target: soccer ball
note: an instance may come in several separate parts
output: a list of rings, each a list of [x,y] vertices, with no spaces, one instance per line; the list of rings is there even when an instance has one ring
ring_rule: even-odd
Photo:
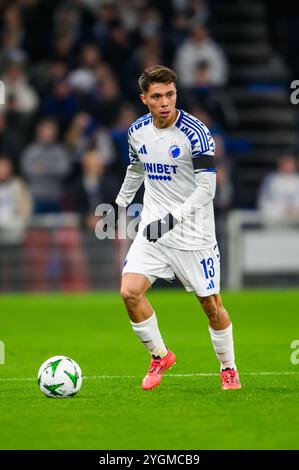
[[[56,398],[62,398],[74,396],[80,389],[82,384],[82,372],[80,366],[73,360],[65,356],[53,356],[42,364],[38,372],[38,385],[42,393],[49,397]]]

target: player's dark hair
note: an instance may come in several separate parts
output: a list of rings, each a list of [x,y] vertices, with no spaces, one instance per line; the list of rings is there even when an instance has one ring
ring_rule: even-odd
[[[148,67],[138,79],[139,86],[142,92],[148,92],[149,86],[153,83],[161,83],[168,84],[172,83],[176,84],[177,74],[171,69],[165,66],[157,65],[153,65],[155,66]]]

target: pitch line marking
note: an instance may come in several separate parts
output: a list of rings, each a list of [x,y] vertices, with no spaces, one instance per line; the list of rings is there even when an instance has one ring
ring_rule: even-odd
[[[261,371],[259,372],[241,372],[240,375],[251,375],[258,376],[256,375],[264,376],[299,375],[299,370],[298,372],[286,371],[279,372],[269,371]],[[83,376],[83,380],[91,380],[110,379],[133,378],[139,379],[143,375],[101,375],[97,376]],[[177,374],[170,374],[163,377],[176,378],[201,377],[218,377],[220,373],[199,373]],[[17,382],[36,381],[38,378],[18,377],[0,377],[0,382]]]

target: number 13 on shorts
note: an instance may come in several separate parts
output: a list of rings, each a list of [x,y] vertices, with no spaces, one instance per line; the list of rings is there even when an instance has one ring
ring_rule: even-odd
[[[204,273],[206,279],[213,278],[215,275],[215,271],[214,262],[213,258],[209,257],[210,258],[204,259],[199,263],[202,265]]]
[[[206,282],[206,290],[208,291],[216,289],[219,285],[220,277],[220,267],[219,265],[220,261],[220,257],[217,245],[214,249],[210,250],[209,256],[207,256],[201,259],[200,263],[203,275]]]

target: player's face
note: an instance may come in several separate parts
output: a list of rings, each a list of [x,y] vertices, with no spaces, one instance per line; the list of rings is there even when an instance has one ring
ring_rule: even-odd
[[[143,103],[148,107],[151,114],[152,114],[154,123],[156,126],[161,128],[170,126],[175,120],[177,115],[176,107],[176,103],[177,95],[176,88],[174,83],[167,84],[159,83],[152,83],[149,87],[148,91],[140,95]]]

